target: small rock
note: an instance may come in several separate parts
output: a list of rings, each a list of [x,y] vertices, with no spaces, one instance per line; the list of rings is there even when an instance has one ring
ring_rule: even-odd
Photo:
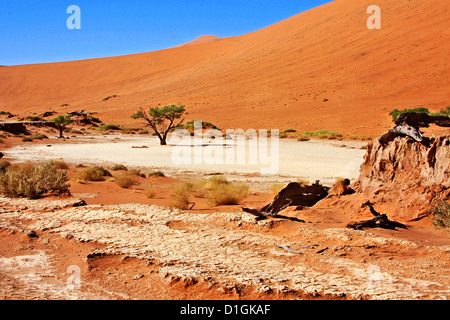
[[[136,275],[133,279],[133,280],[137,280],[142,278],[145,276],[143,274],[140,274]]]
[[[39,236],[35,233],[37,232],[30,230],[32,231],[28,231],[27,234],[27,236],[31,238],[39,238]]]

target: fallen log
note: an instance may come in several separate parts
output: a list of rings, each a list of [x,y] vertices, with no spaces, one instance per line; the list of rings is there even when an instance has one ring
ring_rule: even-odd
[[[382,228],[386,229],[395,230],[399,228],[407,229],[407,226],[398,222],[392,221],[387,217],[386,213],[381,214],[375,210],[373,204],[369,201],[360,206],[362,208],[369,207],[371,212],[375,217],[372,219],[364,221],[353,223],[349,223],[346,227],[351,229],[360,230],[367,228]]]

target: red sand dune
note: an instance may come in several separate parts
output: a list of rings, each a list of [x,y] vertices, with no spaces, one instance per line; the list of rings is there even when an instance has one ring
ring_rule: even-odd
[[[203,35],[196,39],[187,43],[177,46],[178,47],[182,47],[194,45],[203,44],[212,42],[222,39],[218,37],[213,35]]]
[[[348,0],[337,0],[250,34],[141,54],[61,63],[16,66],[0,68],[0,109],[21,114],[51,110],[62,112],[84,109],[91,112],[98,112],[101,120],[126,125],[138,125],[129,116],[139,108],[169,104],[184,104],[188,110],[188,118],[211,121],[222,128],[295,128],[300,131],[326,129],[348,134],[379,135],[393,125],[388,114],[393,108],[422,107],[438,110],[449,105],[450,46],[449,17],[450,2],[438,0],[378,0],[376,4],[382,9],[382,30],[369,30],[365,24],[369,16],[365,11],[374,1]],[[117,95],[115,99],[101,100],[110,95]]]

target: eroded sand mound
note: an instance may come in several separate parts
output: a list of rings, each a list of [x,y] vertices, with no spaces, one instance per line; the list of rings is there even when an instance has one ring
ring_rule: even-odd
[[[449,199],[450,191],[450,136],[443,136],[432,140],[430,147],[409,139],[399,137],[385,146],[381,145],[377,140],[370,144],[364,162],[361,167],[361,174],[355,185],[355,189],[377,203],[388,203],[390,215],[409,220],[421,218],[429,214],[434,199]]]

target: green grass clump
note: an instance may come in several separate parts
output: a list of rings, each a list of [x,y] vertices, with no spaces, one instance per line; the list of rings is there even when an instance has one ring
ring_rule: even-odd
[[[430,113],[428,109],[426,108],[415,108],[411,109],[407,109],[401,110],[395,109],[388,114],[391,115],[393,119],[393,121],[396,121],[398,117],[402,114],[407,113],[424,113],[428,114]]]
[[[316,130],[318,131],[310,132],[304,132],[301,137],[305,138],[310,137],[316,137],[322,139],[328,139],[332,140],[336,139],[340,139],[344,136],[340,133],[338,132],[333,132],[326,130]]]
[[[113,124],[104,124],[98,127],[99,132],[100,131],[122,131],[123,129],[123,128],[117,125]]]

